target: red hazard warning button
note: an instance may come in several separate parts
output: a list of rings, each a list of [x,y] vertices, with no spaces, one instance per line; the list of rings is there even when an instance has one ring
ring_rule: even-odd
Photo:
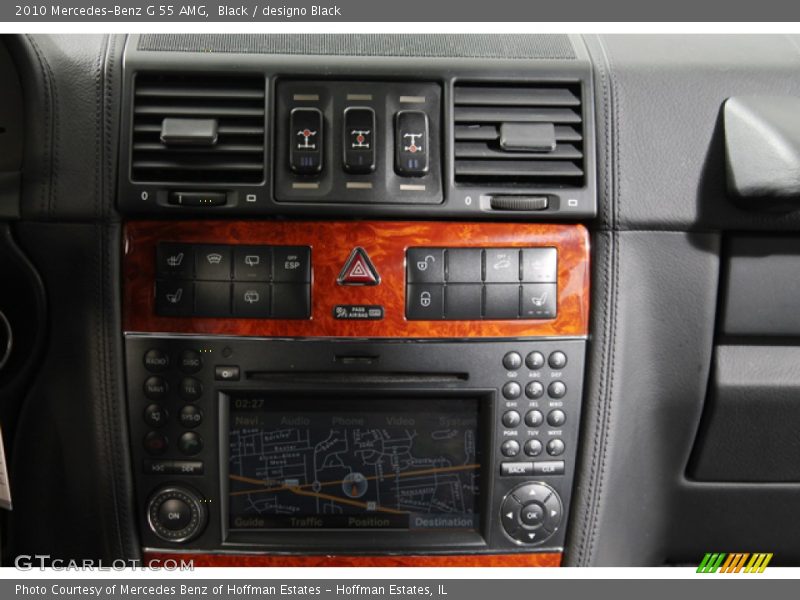
[[[360,247],[354,248],[339,275],[337,282],[340,285],[376,285],[380,283],[380,278],[366,251]]]

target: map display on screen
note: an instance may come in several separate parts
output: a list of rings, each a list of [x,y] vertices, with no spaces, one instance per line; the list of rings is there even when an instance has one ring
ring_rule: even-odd
[[[229,398],[229,528],[238,529],[300,528],[305,529],[478,529],[479,505],[478,399],[315,399],[241,396]]]

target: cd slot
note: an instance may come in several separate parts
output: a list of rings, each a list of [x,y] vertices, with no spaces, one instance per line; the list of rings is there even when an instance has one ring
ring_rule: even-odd
[[[408,372],[368,372],[350,371],[346,372],[290,371],[246,371],[245,376],[246,380],[282,383],[286,382],[299,383],[375,384],[435,384],[464,382],[469,380],[469,373],[430,373]]]

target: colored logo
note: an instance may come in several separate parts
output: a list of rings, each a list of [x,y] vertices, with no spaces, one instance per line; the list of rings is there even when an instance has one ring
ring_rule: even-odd
[[[706,553],[703,559],[697,569],[697,573],[763,573],[774,555],[770,553]]]

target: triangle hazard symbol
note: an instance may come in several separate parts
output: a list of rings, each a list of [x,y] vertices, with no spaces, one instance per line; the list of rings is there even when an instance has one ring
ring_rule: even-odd
[[[379,276],[366,251],[361,246],[353,249],[342,270],[338,278],[339,285],[377,285],[380,281]]]

